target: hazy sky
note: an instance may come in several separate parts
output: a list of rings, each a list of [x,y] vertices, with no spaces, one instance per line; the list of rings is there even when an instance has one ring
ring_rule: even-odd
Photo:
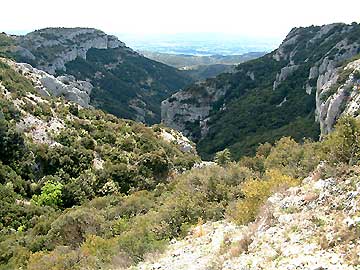
[[[108,33],[135,33],[139,34],[195,32],[218,32],[260,37],[283,37],[293,26],[307,26],[313,24],[318,25],[335,22],[351,22],[360,20],[360,0],[344,0],[340,1],[328,0],[229,0],[130,0],[125,1],[121,0],[61,0],[56,1],[46,0],[12,0],[8,1],[1,1],[0,31],[11,33],[17,33],[26,32],[41,28],[57,26],[70,27],[81,26],[98,28]]]

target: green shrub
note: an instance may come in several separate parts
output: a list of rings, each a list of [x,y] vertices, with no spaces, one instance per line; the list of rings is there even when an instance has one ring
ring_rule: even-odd
[[[135,220],[133,225],[131,229],[124,232],[118,237],[118,242],[121,249],[127,253],[131,257],[133,261],[138,262],[144,259],[144,255],[148,253],[160,250],[164,247],[167,241],[160,239],[153,230],[153,225],[156,221],[148,215],[144,216],[138,216]]]
[[[264,163],[266,169],[276,169],[280,171],[284,174],[297,178],[301,177],[305,177],[317,166],[320,161],[319,148],[316,143],[306,141],[302,144],[297,143],[293,139],[288,137],[283,137],[285,138],[280,139],[271,150]]]
[[[335,130],[326,137],[322,145],[326,160],[330,162],[331,164],[344,163],[351,165],[357,164],[360,160],[360,122],[354,118],[348,116],[344,116],[339,120],[335,126]]]
[[[95,197],[97,180],[95,174],[90,171],[83,172],[83,174],[76,178],[71,178],[69,182],[65,184],[62,190],[62,198],[64,207],[70,207],[74,205],[78,205],[82,204],[91,199]]]
[[[223,166],[224,166],[230,163],[231,161],[231,155],[230,150],[226,148],[222,151],[216,153],[215,156],[214,160],[218,165]]]
[[[60,216],[51,224],[51,228],[48,233],[53,245],[58,246],[64,245],[74,247],[79,247],[84,241],[88,235],[101,235],[103,232],[103,225],[105,221],[103,216],[98,213],[97,209],[89,208],[76,208],[68,211],[64,213]]]
[[[41,188],[41,194],[39,195],[34,195],[32,199],[32,202],[38,205],[42,206],[46,206],[61,207],[63,202],[62,199],[62,192],[63,186],[59,181],[60,179],[56,177],[47,177],[45,181],[46,181],[45,185]]]

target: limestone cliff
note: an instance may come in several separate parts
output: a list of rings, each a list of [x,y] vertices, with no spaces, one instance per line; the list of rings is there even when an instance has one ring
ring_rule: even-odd
[[[328,81],[324,80],[322,85],[320,84],[317,90],[316,101],[318,120],[320,122],[321,134],[323,136],[331,132],[338,118],[345,114],[357,117],[360,112],[360,60],[355,60],[342,67],[334,69],[328,77]]]
[[[30,64],[35,68],[46,72],[56,77],[65,84],[72,86],[75,81],[81,82],[81,86],[77,85],[74,87],[92,89],[91,91],[82,90],[87,96],[81,95],[74,98],[74,90],[64,96],[70,96],[73,101],[79,99],[81,105],[87,103],[120,117],[131,119],[151,124],[160,122],[160,102],[193,81],[190,77],[177,69],[155,61],[148,59],[129,48],[115,36],[109,35],[99,30],[90,28],[46,28],[29,33],[23,36],[8,36],[0,33],[0,39],[7,42],[0,42],[0,55],[14,58],[18,62],[24,62]]]
[[[54,74],[59,70],[66,71],[65,64],[76,59],[78,57],[85,59],[89,49],[93,48],[100,49],[107,49],[120,47],[125,48],[125,44],[117,39],[117,37],[106,34],[100,30],[88,28],[46,28],[28,34],[24,36],[20,36],[16,38],[19,47],[17,49],[19,53],[25,57],[35,61],[37,68],[46,71],[47,73]]]
[[[187,123],[197,123],[200,127],[200,137],[205,136],[207,131],[207,117],[210,113],[212,104],[222,98],[226,92],[226,88],[220,89],[215,86],[217,85],[207,85],[202,91],[193,93],[188,91],[180,91],[176,93],[168,99],[163,101],[161,105],[161,114],[162,120],[165,125],[178,130],[183,131],[185,135],[193,139],[198,139],[198,135],[193,132],[190,132]]]
[[[338,23],[327,25],[292,29],[277,50],[259,58],[239,65],[233,74],[224,74],[200,84],[196,84],[172,96],[162,103],[162,121],[166,124],[180,130],[198,142],[198,149],[205,158],[211,157],[215,152],[227,147],[239,156],[246,154],[252,154],[257,145],[266,141],[273,141],[282,136],[291,136],[299,140],[306,136],[317,140],[319,135],[327,133],[332,127],[339,114],[336,110],[345,98],[344,93],[331,102],[324,104],[320,99],[320,93],[325,92],[326,85],[331,84],[343,63],[360,53],[360,25],[355,23],[350,25]],[[324,112],[330,107],[330,113]]]

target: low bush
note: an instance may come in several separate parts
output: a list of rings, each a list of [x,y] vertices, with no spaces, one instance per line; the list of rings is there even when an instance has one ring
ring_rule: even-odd
[[[238,224],[246,224],[250,222],[254,221],[258,214],[261,206],[265,203],[265,201],[273,192],[277,191],[281,188],[286,188],[297,185],[299,184],[299,180],[293,178],[289,176],[283,174],[278,170],[271,170],[266,172],[263,179],[252,179],[248,180],[242,185],[241,190],[244,195],[244,199],[239,200],[230,205],[227,211],[227,215]]]
[[[306,141],[302,144],[298,143],[291,138],[285,137],[280,139],[271,150],[264,162],[265,169],[276,169],[282,172],[283,174],[291,176],[295,178],[304,177],[308,175],[319,164],[320,160],[320,152],[319,148],[317,144],[310,141]]]
[[[326,137],[322,145],[322,150],[324,153],[324,158],[331,164],[345,163],[350,165],[354,165],[359,163],[360,159],[360,121],[353,118],[349,116],[344,116],[336,123],[335,130]]]

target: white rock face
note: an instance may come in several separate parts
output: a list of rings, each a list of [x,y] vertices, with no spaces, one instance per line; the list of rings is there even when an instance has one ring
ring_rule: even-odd
[[[160,134],[161,138],[167,142],[175,143],[175,144],[179,146],[179,147],[182,152],[196,152],[194,145],[191,142],[187,137],[183,136],[181,132],[173,130],[169,130],[161,129],[161,133]]]
[[[198,122],[201,132],[201,136],[205,136],[208,129],[206,123],[209,119],[208,118],[213,103],[215,102],[225,95],[228,86],[222,89],[218,89],[214,86],[208,86],[204,85],[204,91],[198,95],[194,96],[190,91],[180,91],[176,93],[169,98],[163,101],[161,105],[161,118],[163,123],[167,126],[183,132],[185,136],[189,137],[190,139],[194,139],[191,135],[190,131],[186,128],[186,124]]]
[[[287,60],[292,60],[288,58],[291,56],[287,53],[286,52],[286,47],[289,46],[296,44],[299,37],[299,36],[297,33],[298,29],[297,28],[293,28],[295,29],[291,30],[285,39],[276,51],[272,58],[276,60],[276,61]]]
[[[341,115],[345,114],[354,116],[358,116],[360,107],[360,81],[355,74],[359,74],[360,70],[360,60],[355,60],[347,65],[342,72],[348,72],[349,75],[345,78],[345,82],[338,86],[339,74],[339,69],[334,69],[330,72],[329,70],[324,76],[320,76],[318,80],[318,87],[316,95],[316,105],[318,120],[320,124],[321,134],[323,136],[331,132],[337,120]]]
[[[105,49],[121,47],[125,47],[124,43],[120,41],[114,36],[108,35],[101,31],[96,29],[86,28],[48,28],[39,30],[17,38],[20,48],[17,49],[21,54],[31,59],[36,59],[36,51],[40,48],[49,52],[45,61],[40,62],[36,67],[51,74],[55,74],[56,70],[61,70],[66,71],[65,64],[76,59],[78,57],[85,59],[88,50],[92,48],[101,49]]]
[[[66,100],[72,101],[77,103],[83,107],[90,107],[90,97],[91,91],[93,87],[91,83],[84,81],[78,81],[72,76],[63,76],[55,77],[41,70],[32,67],[31,65],[23,63],[16,63],[8,60],[4,60],[14,68],[23,74],[28,78],[34,82],[35,86],[39,93],[45,96],[64,96]]]
[[[280,85],[282,81],[284,81],[298,69],[300,67],[297,65],[290,65],[292,66],[288,66],[281,69],[281,72],[276,75],[276,79],[273,84],[273,90],[277,90],[275,89]]]
[[[34,142],[47,144],[51,146],[55,146],[60,145],[54,141],[50,134],[58,134],[65,126],[62,120],[57,118],[53,118],[48,121],[42,120],[32,115],[28,114],[27,116],[23,117],[19,123],[17,124],[17,128],[24,131],[29,130],[26,134],[32,138]]]
[[[192,269],[201,270],[207,270],[222,246],[224,237],[238,231],[240,229],[236,225],[226,222],[217,222],[215,223],[207,223],[194,228],[185,239],[186,240],[178,241],[174,240],[166,253],[159,258],[153,258],[153,261],[150,260],[140,264],[134,269],[144,270],[163,269],[170,270],[188,270]]]
[[[355,42],[351,42],[347,39],[342,39],[322,58],[311,67],[309,71],[308,80],[303,88],[309,96],[315,89],[316,93],[316,121],[320,123],[321,137],[327,134],[332,130],[334,125],[343,112],[354,115],[357,111],[359,106],[358,104],[359,98],[356,91],[353,91],[356,87],[351,79],[333,93],[330,93],[338,78],[339,67],[342,62],[351,58],[358,54],[360,45]],[[289,61],[288,66],[284,67],[277,75],[273,85],[274,90],[293,73],[297,71],[297,65],[294,65],[293,57],[296,53],[296,45],[298,37],[298,33],[299,29],[295,28],[288,35],[273,56],[276,61]],[[324,39],[324,42],[332,36],[325,37],[336,27],[344,24],[331,24],[320,27],[315,36],[307,42],[312,43],[319,42],[319,40]],[[347,26],[341,31],[349,31],[352,26]],[[289,51],[289,45],[294,47]],[[327,95],[327,99],[323,100]]]

